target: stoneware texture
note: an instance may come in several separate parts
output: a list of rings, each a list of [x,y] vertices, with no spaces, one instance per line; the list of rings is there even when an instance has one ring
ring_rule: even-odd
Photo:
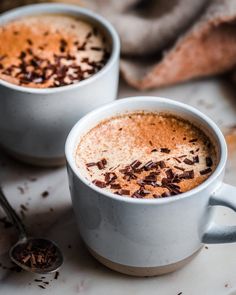
[[[103,18],[88,10],[71,5],[59,4],[38,4],[15,9],[0,16],[0,25],[9,21],[32,14],[53,13],[58,13],[70,15],[87,20],[102,29],[111,43],[112,51],[110,59],[104,67],[97,73],[88,79],[72,85],[55,88],[45,89],[30,88],[14,85],[0,79],[0,144],[12,154],[26,162],[42,165],[59,165],[63,163],[64,157],[64,145],[67,134],[76,121],[88,112],[97,107],[114,100],[117,94],[119,63],[119,54],[120,48],[118,35],[110,23]]]

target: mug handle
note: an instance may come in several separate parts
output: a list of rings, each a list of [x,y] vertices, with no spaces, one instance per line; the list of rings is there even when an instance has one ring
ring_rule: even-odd
[[[203,235],[202,242],[208,244],[227,243],[236,242],[236,226],[230,226],[218,225],[214,223],[212,223]],[[210,197],[209,206],[224,206],[230,208],[236,212],[236,187],[223,183],[219,189]]]

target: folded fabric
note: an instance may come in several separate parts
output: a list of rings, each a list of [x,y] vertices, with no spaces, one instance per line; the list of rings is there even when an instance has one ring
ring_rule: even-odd
[[[182,82],[190,79],[223,73],[236,68],[236,22],[236,0],[159,0],[82,0],[62,0],[61,2],[77,4],[87,7],[103,15],[112,22],[120,35],[122,47],[121,72],[125,80],[131,85],[139,89],[147,89],[156,87],[160,87]],[[0,6],[4,9],[32,2],[43,2],[40,0],[35,1],[27,0],[18,0],[12,1],[2,0]],[[236,74],[232,76],[236,81]]]

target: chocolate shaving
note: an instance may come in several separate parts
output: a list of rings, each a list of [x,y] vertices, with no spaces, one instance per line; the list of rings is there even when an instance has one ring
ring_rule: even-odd
[[[188,155],[182,155],[178,157],[180,159],[186,157]]]
[[[195,138],[188,141],[191,143],[196,142],[199,140]]]
[[[59,272],[57,270],[54,277],[55,280],[57,280],[59,276]]]
[[[152,172],[144,178],[143,182],[148,183],[152,182],[156,182],[157,180],[157,174],[159,173],[153,172]]]
[[[121,189],[121,185],[117,183],[116,185],[116,183],[112,183],[110,186],[111,189]]]
[[[98,51],[102,51],[103,49],[103,48],[92,46],[94,47],[90,47],[91,50]]]
[[[49,196],[49,192],[48,191],[44,191],[41,195],[44,199],[45,198]]]
[[[177,161],[178,163],[182,163],[181,162],[178,158],[174,157],[172,158]]]
[[[97,166],[99,170],[100,170],[104,169],[106,164],[107,164],[107,161],[104,157],[103,159],[97,162]]]
[[[199,156],[198,155],[193,157],[193,162],[195,163],[199,163]]]
[[[206,166],[208,167],[212,167],[213,163],[212,158],[210,157],[206,157]]]
[[[171,196],[170,192],[164,192],[161,194],[161,198],[162,196],[163,198]]]
[[[167,178],[168,179],[173,179],[174,178],[174,174],[172,170],[173,169],[169,169],[165,171]]]
[[[143,198],[147,195],[150,194],[150,191],[146,190],[142,188],[138,189],[140,190],[135,191],[131,197],[136,198]]]
[[[201,176],[202,175],[205,175],[212,172],[212,170],[209,166],[209,168],[207,168],[203,170],[200,171]]]
[[[161,147],[160,152],[165,153],[170,153],[171,150],[167,148],[162,148]]]
[[[130,195],[130,190],[122,189],[119,191],[120,196],[121,195]]]
[[[155,152],[159,151],[155,148],[156,149],[152,149],[151,152]]]
[[[195,163],[193,161],[187,158],[185,158],[183,162],[188,165],[192,165]]]
[[[181,179],[193,179],[194,177],[194,170],[187,170],[189,171],[184,171],[183,173],[178,175],[178,178]]]
[[[142,163],[138,160],[136,160],[134,161],[129,165],[134,169],[135,169],[139,167]]]
[[[157,167],[160,167],[161,169],[166,168],[165,162],[163,161],[160,161],[156,162]]]
[[[96,166],[98,164],[94,162],[89,162],[91,163],[86,163],[86,166],[89,167]]]
[[[147,162],[142,168],[146,171],[148,171],[154,168],[154,167],[158,167],[156,166],[158,165],[151,160]]]
[[[98,180],[93,180],[92,183],[101,188],[105,188],[106,187],[106,183],[102,181]]]
[[[113,172],[108,172],[106,173],[105,174],[105,180],[106,184],[109,184],[113,182],[117,179],[117,175]]]
[[[184,171],[185,171],[185,169],[181,167],[177,166],[175,166],[173,167],[179,170]]]

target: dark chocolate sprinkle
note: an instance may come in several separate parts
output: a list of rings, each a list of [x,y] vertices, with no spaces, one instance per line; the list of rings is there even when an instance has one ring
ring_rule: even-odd
[[[213,163],[212,158],[210,157],[206,157],[206,166],[208,167],[212,167]]]
[[[130,191],[125,189],[121,189],[119,192],[120,195],[130,195]]]
[[[200,171],[201,176],[202,175],[205,175],[212,172],[212,170],[209,166],[209,168],[207,168],[203,170]]]
[[[191,143],[196,142],[199,140],[195,138],[188,141]]]
[[[187,170],[189,171],[184,171],[183,173],[178,175],[179,179],[193,179],[194,177],[194,171],[192,170]]]
[[[195,163],[193,161],[187,158],[185,158],[183,162],[188,165],[192,165]]]
[[[92,183],[101,188],[105,188],[106,187],[106,183],[102,181],[98,180],[93,180]]]
[[[185,169],[181,167],[177,166],[175,166],[173,167],[179,170],[184,171],[185,171]]]
[[[195,163],[199,163],[199,156],[198,155],[193,157],[193,162]]]
[[[111,189],[121,189],[121,185],[120,184],[112,183],[110,186]]]
[[[171,196],[170,192],[163,192],[161,195],[161,197],[165,198],[163,197],[167,197]]]
[[[89,162],[91,163],[86,163],[86,166],[89,167],[96,166],[98,164],[94,162]]]
[[[162,148],[159,150],[163,153],[170,153],[170,149],[166,148]]]

